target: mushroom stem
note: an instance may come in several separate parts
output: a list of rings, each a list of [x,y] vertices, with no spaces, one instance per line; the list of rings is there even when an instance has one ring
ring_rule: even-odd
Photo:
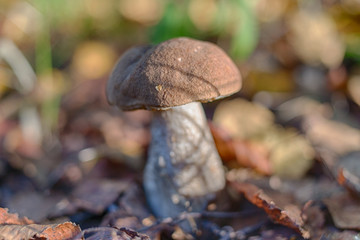
[[[148,161],[145,170],[144,181],[144,185],[149,205],[155,215],[160,218],[173,217],[184,211],[199,211],[203,210],[210,196],[215,192],[222,189],[225,183],[223,167],[207,123],[201,103],[194,102],[164,111],[156,111],[154,117],[151,128],[152,140],[149,152]]]

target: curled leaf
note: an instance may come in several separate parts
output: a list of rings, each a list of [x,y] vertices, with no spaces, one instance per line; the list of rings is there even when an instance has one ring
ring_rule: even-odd
[[[81,232],[80,227],[70,222],[67,222],[59,224],[40,225],[36,224],[20,225],[10,224],[0,225],[0,239],[14,240],[23,239],[46,240],[68,240],[72,239]]]
[[[310,231],[305,227],[305,223],[301,216],[301,212],[300,208],[296,205],[292,204],[285,204],[284,206],[280,206],[269,196],[262,190],[256,186],[252,184],[248,183],[240,183],[235,181],[230,183],[238,192],[243,193],[248,200],[255,205],[260,208],[264,209],[270,218],[275,222],[293,229],[301,234],[306,239],[310,238]]]
[[[322,200],[328,208],[335,224],[338,228],[343,229],[347,229],[360,230],[360,202],[352,197],[348,194],[341,194]]]
[[[18,214],[14,214],[8,213],[8,209],[0,208],[0,223],[1,225],[6,224],[17,224],[21,225],[26,224],[30,224],[34,223],[34,222],[26,217],[22,218],[19,218]]]

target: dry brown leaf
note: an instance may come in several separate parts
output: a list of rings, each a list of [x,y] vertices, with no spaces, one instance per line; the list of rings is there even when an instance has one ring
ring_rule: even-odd
[[[360,202],[349,195],[350,194],[342,193],[344,194],[334,196],[330,198],[324,199],[323,201],[328,208],[335,224],[338,228],[345,229],[353,229],[360,230]]]
[[[353,193],[359,196],[360,196],[360,161],[359,163],[360,155],[360,151],[356,151],[358,152],[353,152],[347,155],[340,158],[339,162],[338,167],[335,171],[337,171],[337,179],[339,183]]]
[[[209,122],[209,125],[217,148],[220,156],[224,162],[229,162],[235,160],[242,166],[252,168],[263,174],[270,175],[272,172],[270,162],[268,156],[268,152],[266,148],[259,144],[249,142],[239,139],[234,140],[224,129]]]
[[[303,219],[305,223],[306,227],[310,231],[312,239],[320,239],[324,232],[325,219],[325,215],[320,206],[319,205],[315,205],[313,201],[308,201],[303,207],[301,216]]]
[[[106,215],[103,219],[101,226],[109,226],[117,228],[122,228],[124,227],[132,229],[140,229],[155,224],[156,220],[154,216],[150,213],[148,208],[146,204],[145,197],[143,191],[139,185],[132,184],[133,186],[126,189],[122,195],[119,201],[119,208],[115,212],[111,212]],[[150,228],[146,231],[142,232],[147,235],[152,239],[158,239],[157,237],[163,229],[158,227],[154,229]]]
[[[85,210],[91,213],[96,214],[100,214],[112,203],[116,200],[121,192],[125,191],[126,188],[132,184],[132,182],[128,180],[111,180],[91,179],[84,182],[77,187],[74,191],[69,199],[65,199],[57,205],[59,207],[54,210],[53,216],[61,216],[74,213],[80,210]]]
[[[263,145],[255,142],[250,142],[239,140],[234,140],[233,144],[237,161],[242,165],[250,167],[263,174],[267,175],[271,175],[273,172],[273,167],[269,158],[269,152],[267,148]]]
[[[347,169],[341,168],[340,170],[339,168],[337,179],[338,183],[348,189],[349,191],[358,195],[360,194],[360,184],[359,186],[360,180],[357,176],[355,176],[349,171]]]
[[[325,148],[334,153],[338,155],[342,155],[352,151],[356,151],[360,150],[360,130],[357,129],[340,122],[330,120],[320,116],[307,116],[304,122],[304,128],[306,135],[313,144],[319,147]]]
[[[116,200],[120,193],[124,191],[127,187],[131,185],[130,181],[122,180],[90,180],[84,183],[86,184],[82,184],[74,191],[74,196],[79,207],[95,213],[99,213],[103,211],[109,205]]]
[[[34,222],[26,217],[22,218],[19,218],[18,214],[14,214],[8,213],[8,209],[2,208],[0,208],[0,224],[17,224],[21,225],[28,224],[33,224]]]
[[[125,112],[118,116],[112,116],[105,120],[107,121],[102,121],[100,128],[104,136],[105,140],[109,147],[116,149],[120,149],[120,151],[131,156],[136,156],[141,155],[144,150],[144,146],[148,145],[150,141],[150,133],[148,127],[151,120],[151,112],[144,110],[139,110],[137,111],[129,112]]]
[[[217,149],[221,158],[224,162],[227,162],[232,161],[236,159],[236,157],[233,144],[233,139],[226,130],[222,127],[209,121],[208,124],[212,134]]]
[[[306,239],[310,238],[310,232],[306,229],[304,221],[301,216],[301,211],[299,207],[293,204],[287,204],[282,207],[278,206],[274,201],[274,200],[264,193],[265,192],[253,184],[247,183],[231,182],[231,184],[238,192],[243,193],[248,200],[252,203],[260,208],[264,209],[270,218],[275,222],[293,229],[301,234]]]
[[[73,223],[69,222],[65,222],[57,225],[55,224],[49,225],[45,225],[46,227],[40,232],[36,234],[35,234],[34,238],[54,240],[59,240],[70,239],[79,234],[81,230],[79,226]]]
[[[219,145],[219,153],[224,149],[225,157],[236,158],[241,165],[254,168],[263,173],[268,174],[274,174],[281,177],[295,179],[300,178],[312,167],[315,153],[310,143],[304,136],[294,129],[282,127],[274,123],[274,116],[271,111],[260,105],[240,99],[236,99],[228,102],[221,103],[215,111],[214,119],[214,123],[226,130],[229,134],[219,131],[213,131],[216,144]]]
[[[264,107],[258,104],[247,101],[243,99],[238,98],[233,100],[228,101],[224,101],[219,104],[215,111],[213,119],[214,123],[217,124],[227,130],[232,137],[242,139],[248,139],[255,136],[262,134],[274,124],[274,117],[273,113]]]
[[[263,143],[270,151],[269,157],[270,161],[274,174],[283,178],[294,179],[299,179],[303,177],[306,173],[312,166],[314,162],[315,153],[309,141],[295,129],[291,128],[282,128],[281,126],[277,126],[270,129],[265,133],[263,137],[259,142]]]
[[[70,222],[66,222],[60,224],[40,225],[36,224],[20,225],[8,224],[10,225],[0,225],[0,239],[13,240],[25,239],[42,240],[64,240],[71,239],[77,235],[81,232],[80,227]]]
[[[330,105],[322,103],[308,97],[302,96],[300,97],[296,97],[282,103],[276,109],[278,119],[279,117],[283,122],[288,122],[298,118],[302,118],[308,116],[314,115],[326,117],[329,117],[333,115],[332,109]]]
[[[19,191],[12,197],[7,204],[7,206],[12,212],[16,212],[22,216],[26,216],[36,222],[42,222],[46,220],[49,215],[53,212],[54,208],[59,201],[63,198],[63,194],[52,192],[48,195],[34,191],[26,190]]]

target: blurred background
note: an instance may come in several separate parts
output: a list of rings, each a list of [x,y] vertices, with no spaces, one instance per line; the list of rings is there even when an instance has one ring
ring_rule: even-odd
[[[19,191],[48,190],[55,186],[73,186],[89,174],[103,176],[99,169],[94,174],[94,167],[102,161],[119,162],[139,172],[144,164],[147,146],[150,140],[149,128],[152,113],[145,111],[121,112],[107,105],[105,94],[106,81],[117,59],[128,48],[141,44],[156,43],[179,36],[187,36],[216,43],[230,55],[241,71],[244,83],[242,90],[231,99],[205,105],[215,139],[223,159],[230,169],[242,166],[253,168],[259,173],[287,178],[301,178],[312,168],[319,156],[334,164],[333,160],[348,153],[360,150],[360,0],[125,0],[73,0],[0,0],[0,205],[9,207],[16,202]],[[107,176],[117,176],[116,172]],[[231,139],[231,145],[225,139]]]

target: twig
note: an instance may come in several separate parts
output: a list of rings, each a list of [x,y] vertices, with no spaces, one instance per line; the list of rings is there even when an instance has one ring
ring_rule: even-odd
[[[232,212],[215,212],[211,211],[197,212],[184,212],[177,216],[172,218],[170,217],[163,219],[158,221],[152,225],[145,227],[142,228],[137,231],[141,232],[144,232],[149,230],[153,228],[160,227],[158,226],[167,224],[171,225],[175,225],[187,219],[194,218],[192,219],[199,218],[238,218],[243,217],[259,212],[261,212],[257,210],[251,210],[253,211]]]
[[[255,224],[241,229],[236,231],[230,226],[225,226],[221,228],[214,224],[212,224],[206,227],[209,229],[213,232],[214,236],[215,234],[219,240],[229,240],[242,239],[246,239],[250,234],[255,232],[256,231],[269,221],[269,219],[265,219],[265,220],[260,221]]]
[[[127,228],[106,227],[105,227],[94,227],[92,228],[84,229],[71,240],[85,239],[85,235],[87,234],[103,232],[104,233],[108,232],[114,234],[115,232],[116,236],[118,236],[122,237],[121,233],[127,235],[127,238],[125,239],[134,239],[149,240],[151,239],[147,236],[142,234],[139,234],[138,232],[131,230]],[[120,239],[124,239],[126,238],[122,238]]]

